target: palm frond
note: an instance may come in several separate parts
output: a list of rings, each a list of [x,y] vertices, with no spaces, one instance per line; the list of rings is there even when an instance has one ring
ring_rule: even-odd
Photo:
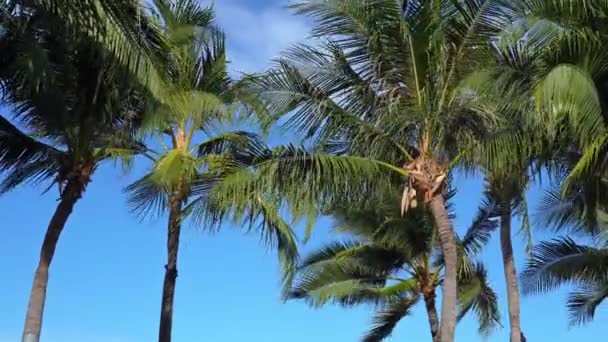
[[[489,285],[487,277],[487,272],[482,263],[476,263],[469,268],[473,271],[466,274],[459,279],[458,296],[459,305],[458,312],[458,320],[464,317],[469,311],[473,310],[477,317],[479,324],[479,332],[481,335],[488,336],[499,327],[501,327],[497,296],[493,289]]]
[[[414,297],[388,303],[376,313],[370,329],[362,339],[363,342],[381,342],[391,334],[399,321],[410,313],[411,309],[416,303],[418,298]]]
[[[522,275],[523,293],[541,293],[549,291],[561,285],[576,283],[597,283],[605,280],[608,274],[608,251],[578,244],[569,238],[563,238],[541,243],[534,247],[528,260],[524,271]]]
[[[334,242],[326,245],[308,254],[301,262],[298,266],[298,270],[301,270],[318,265],[320,263],[330,262],[331,263],[335,262],[335,258],[336,258],[344,252],[355,249],[362,246],[360,243],[349,241],[342,241],[338,242]]]
[[[383,295],[375,290],[380,288],[385,284],[385,280],[379,275],[361,273],[353,270],[354,268],[347,269],[342,267],[342,263],[335,262],[327,263],[314,269],[309,269],[300,273],[288,295],[287,299],[305,299],[312,307],[319,307],[331,301],[344,306],[351,306],[361,304],[368,304],[375,305],[391,297]]]
[[[392,175],[404,175],[404,171],[385,162],[353,156],[336,156],[309,152],[304,149],[291,146],[277,147],[265,158],[255,163],[249,168],[234,172],[222,179],[215,188],[215,195],[220,202],[228,204],[242,202],[242,194],[251,192],[260,193],[270,193],[288,202],[294,217],[308,216],[311,211],[317,212],[323,207],[323,203],[339,203],[341,198],[355,195],[357,189],[369,188],[372,178],[375,184],[380,185]]]
[[[496,219],[500,217],[501,210],[498,201],[488,191],[483,198],[477,214],[464,236],[460,240],[461,244],[466,254],[471,256],[476,254],[489,242],[491,235],[498,227],[498,223]]]
[[[536,87],[535,98],[537,108],[541,113],[545,113],[550,118],[547,122],[551,123],[567,121],[574,130],[574,134],[581,139],[580,144],[585,145],[590,144],[590,140],[605,133],[604,121],[600,102],[596,87],[591,75],[581,68],[574,65],[563,64],[554,68]]]
[[[163,76],[157,67],[163,59],[162,53],[166,47],[166,43],[158,27],[148,17],[142,5],[139,1],[86,0],[77,2],[53,0],[28,1],[22,10],[41,9],[66,25],[76,36],[85,37],[98,43],[105,48],[155,94],[160,94],[164,81]],[[23,1],[18,1],[23,5]]]
[[[5,178],[0,186],[0,193],[7,192],[24,182],[29,181],[36,183],[48,180],[57,177],[60,166],[60,160],[65,157],[65,153],[43,142],[37,140],[21,131],[7,120],[0,116],[0,172],[5,173]]]
[[[198,145],[198,152],[199,156],[203,156],[211,154],[229,154],[233,156],[242,163],[249,164],[253,164],[254,158],[258,158],[270,152],[269,150],[257,134],[245,131],[233,131],[214,136]]]
[[[605,281],[600,283],[584,284],[568,294],[568,298],[567,307],[570,314],[570,325],[580,325],[589,322],[594,318],[597,308],[608,296],[608,282]]]
[[[540,204],[535,215],[537,225],[548,228],[555,232],[563,231],[575,234],[592,235],[597,235],[601,230],[595,217],[596,211],[595,203],[597,191],[602,191],[601,188],[596,188],[592,183],[587,180],[581,189],[575,192],[569,192],[564,198],[561,183],[556,183],[547,188],[540,200]]]
[[[142,218],[150,215],[155,216],[159,216],[167,210],[168,206],[168,191],[156,181],[153,173],[148,173],[125,188],[126,193],[127,191],[128,202],[135,214]]]

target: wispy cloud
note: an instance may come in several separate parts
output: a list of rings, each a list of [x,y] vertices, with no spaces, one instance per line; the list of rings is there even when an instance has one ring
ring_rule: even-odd
[[[280,53],[293,44],[305,40],[309,32],[309,28],[304,19],[293,15],[286,7],[287,1],[276,1],[266,0],[257,3],[253,0],[215,0],[214,5],[218,22],[226,32],[229,58],[231,62],[231,71],[236,72],[246,72],[259,71],[269,66],[272,59],[278,57]]]

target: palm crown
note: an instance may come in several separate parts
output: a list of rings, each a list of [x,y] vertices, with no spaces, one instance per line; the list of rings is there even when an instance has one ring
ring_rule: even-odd
[[[436,289],[442,282],[443,261],[438,244],[433,218],[428,209],[421,207],[412,210],[405,216],[401,215],[398,203],[399,191],[395,187],[393,197],[374,202],[374,207],[358,209],[344,208],[334,208],[328,211],[337,221],[337,231],[354,238],[341,242],[331,243],[308,255],[299,266],[295,284],[290,294],[291,298],[305,298],[311,305],[320,306],[331,300],[346,306],[362,304],[370,304],[379,309],[372,327],[363,340],[367,341],[379,341],[390,335],[399,320],[408,315],[411,309],[421,298],[426,305],[433,341],[439,341],[438,318],[435,306]],[[488,240],[497,224],[493,219],[495,208],[488,202],[459,242],[461,265],[458,282],[459,300],[459,319],[473,309],[479,320],[481,334],[489,334],[500,322],[495,293],[488,285],[484,266],[472,259]]]
[[[70,34],[58,18],[48,17],[40,21],[30,20],[25,13],[22,17],[14,16],[7,22],[6,31],[0,38],[0,44],[3,48],[3,65],[1,70],[2,102],[11,107],[15,125],[5,118],[1,118],[0,166],[6,172],[1,191],[7,191],[26,181],[39,182],[49,180],[58,183],[61,190],[71,184],[86,185],[98,162],[109,158],[126,157],[140,151],[141,145],[132,138],[135,128],[143,112],[142,97],[144,89],[131,83],[130,73],[98,44],[94,42],[75,42],[56,38]],[[33,62],[31,68],[24,65],[28,60]],[[37,29],[41,34],[30,36]]]

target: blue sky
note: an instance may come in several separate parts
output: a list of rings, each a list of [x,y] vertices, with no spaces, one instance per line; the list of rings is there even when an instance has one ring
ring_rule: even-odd
[[[144,165],[136,167],[132,175],[127,175],[107,164],[99,170],[81,202],[77,206],[62,236],[52,265],[46,305],[42,341],[47,342],[147,342],[156,340],[161,291],[165,260],[165,219],[140,221],[129,213],[121,189],[143,170]],[[279,276],[274,254],[260,246],[257,236],[244,234],[236,227],[228,225],[220,233],[210,234],[197,227],[184,228],[179,259],[179,275],[175,306],[173,341],[239,342],[243,341],[266,342],[293,341],[340,342],[356,341],[368,326],[372,312],[369,308],[345,309],[330,306],[316,311],[299,302],[282,303],[279,299]],[[41,196],[42,189],[25,186],[0,198],[3,237],[0,241],[0,342],[19,341],[32,279],[45,229],[56,205],[57,193],[52,191]],[[220,23],[227,29],[233,70],[258,71],[288,45],[306,38],[307,26],[303,19],[290,16],[283,8],[285,2],[256,0],[220,0],[215,5]],[[593,341],[608,331],[602,324],[608,317],[604,308],[600,310],[595,322],[581,328],[568,328],[564,306],[565,290],[549,295],[524,298],[522,302],[522,324],[529,341]],[[458,179],[458,188],[456,229],[464,230],[474,214],[481,186],[477,180]],[[424,309],[418,308],[412,316],[402,321],[389,341],[430,341]],[[506,327],[505,295],[498,243],[495,238],[482,255],[488,266],[491,281],[498,293]],[[457,328],[457,341],[479,341],[474,320],[466,318]],[[311,241],[304,248],[304,252],[328,240],[328,220],[320,222]],[[489,338],[489,342],[508,341],[508,329],[502,329]],[[519,269],[523,259],[523,242],[515,238]],[[532,189],[529,202],[534,204],[540,190]]]

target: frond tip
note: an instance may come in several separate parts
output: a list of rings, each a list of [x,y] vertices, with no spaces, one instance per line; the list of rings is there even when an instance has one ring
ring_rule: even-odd
[[[417,298],[412,299],[404,299],[390,303],[387,303],[382,309],[378,311],[374,317],[371,328],[365,336],[363,337],[362,342],[381,342],[392,333],[397,323],[404,317],[410,314],[411,308],[417,303]]]

